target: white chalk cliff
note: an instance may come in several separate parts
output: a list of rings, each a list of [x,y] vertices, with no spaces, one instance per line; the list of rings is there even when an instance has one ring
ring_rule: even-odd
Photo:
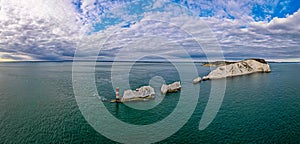
[[[181,89],[181,85],[179,80],[178,82],[174,82],[174,83],[168,85],[164,84],[162,85],[161,89],[161,93],[166,94],[167,93],[176,92],[180,90]]]
[[[155,93],[154,89],[150,86],[144,86],[135,90],[125,90],[123,96],[121,100],[122,102],[129,101],[136,101],[148,99],[154,98],[155,94]]]
[[[202,77],[198,77],[194,79],[193,82],[195,84],[199,83],[202,79],[200,78]]]
[[[203,77],[203,80],[214,79],[218,79],[223,78],[236,76],[249,74],[259,72],[271,72],[270,66],[269,65],[265,60],[261,59],[246,59],[248,60],[243,60],[238,62],[222,66],[217,67],[215,70],[211,71],[208,75]]]

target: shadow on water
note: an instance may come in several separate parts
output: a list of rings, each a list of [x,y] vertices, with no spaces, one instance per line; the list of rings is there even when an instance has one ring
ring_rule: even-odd
[[[119,103],[114,103],[115,107],[115,114],[118,115],[119,115]]]

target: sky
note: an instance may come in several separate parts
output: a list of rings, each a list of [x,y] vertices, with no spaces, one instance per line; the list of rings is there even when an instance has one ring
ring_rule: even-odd
[[[245,0],[241,1],[211,0],[151,0],[145,1],[137,0],[20,0],[0,0],[0,61],[49,61],[72,60],[75,56],[85,60],[97,58],[99,60],[129,60],[146,59],[152,61],[163,59],[171,59],[181,61],[191,58],[196,61],[205,60],[209,57],[220,57],[220,53],[226,60],[238,60],[248,58],[261,58],[271,61],[300,61],[300,2],[296,0]]]

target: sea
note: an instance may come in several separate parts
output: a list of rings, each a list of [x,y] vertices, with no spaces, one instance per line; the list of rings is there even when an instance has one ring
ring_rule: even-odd
[[[220,106],[215,116],[205,129],[199,129],[199,124],[211,95],[216,87],[212,86],[213,81],[203,81],[198,84],[192,84],[192,79],[185,79],[185,75],[192,77],[191,73],[195,72],[200,76],[205,76],[210,72],[211,68],[201,66],[203,63],[137,62],[133,63],[125,62],[116,63],[112,62],[80,62],[75,66],[80,69],[74,69],[73,62],[16,62],[14,63],[0,63],[0,143],[93,143],[117,143],[122,142],[108,136],[97,128],[97,125],[90,123],[90,116],[86,116],[79,104],[73,86],[80,80],[84,80],[91,72],[94,77],[93,85],[96,87],[97,93],[89,93],[87,89],[78,87],[81,92],[87,92],[86,96],[95,98],[93,104],[104,104],[100,109],[93,109],[90,115],[97,113],[101,116],[104,108],[121,123],[137,126],[144,126],[159,123],[172,114],[179,104],[181,98],[193,99],[195,106],[190,113],[185,122],[164,139],[157,139],[156,143],[300,143],[300,63],[270,63],[272,73],[258,73],[219,80],[213,80],[225,84],[225,89]],[[128,88],[133,90],[146,85],[154,86],[156,98],[147,101],[124,103],[112,103],[109,101],[115,98],[115,88],[120,87],[120,96]],[[181,81],[182,91],[162,95],[159,90],[162,83],[168,84],[177,81]],[[112,123],[99,121],[99,125],[111,127],[116,131],[115,137],[122,137],[121,132],[131,134],[129,129],[125,130]],[[164,136],[164,131],[174,122],[159,127],[163,130],[156,133]],[[144,136],[136,134],[131,137],[133,143],[135,139],[143,140]],[[190,69],[188,65],[192,65],[196,69]],[[199,90],[195,95],[192,89]],[[194,87],[190,89],[186,86]],[[145,139],[145,143],[150,142]]]

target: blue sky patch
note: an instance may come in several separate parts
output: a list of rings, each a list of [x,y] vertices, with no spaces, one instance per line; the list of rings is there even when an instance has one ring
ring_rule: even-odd
[[[93,32],[97,32],[103,30],[108,27],[111,26],[118,24],[124,21],[123,19],[119,18],[102,18],[101,21],[102,22],[96,23],[93,25],[93,29],[94,27]]]
[[[264,5],[257,4],[253,5],[252,10],[252,15],[254,20],[257,21],[270,21],[274,18],[276,17],[280,18],[284,18],[288,15],[290,15],[296,12],[300,7],[300,2],[296,0],[281,0],[276,3],[262,4]]]

